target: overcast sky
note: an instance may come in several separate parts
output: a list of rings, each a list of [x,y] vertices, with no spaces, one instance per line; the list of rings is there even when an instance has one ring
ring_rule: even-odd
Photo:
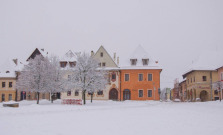
[[[0,0],[0,64],[4,63],[9,58],[13,58],[26,59],[36,47],[44,48],[54,54],[61,55],[69,50],[76,51],[96,51],[102,44],[112,56],[115,51],[121,59],[130,55],[133,50],[140,44],[153,58],[157,59],[162,66],[163,70],[161,74],[161,88],[168,86],[173,88],[173,82],[175,78],[179,78],[188,68],[194,58],[203,50],[223,50],[223,0],[35,0]]]

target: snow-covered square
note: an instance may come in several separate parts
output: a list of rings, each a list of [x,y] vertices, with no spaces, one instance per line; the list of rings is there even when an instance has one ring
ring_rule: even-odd
[[[35,104],[37,101],[23,101],[19,102],[20,106],[19,108],[10,108],[1,106],[4,103],[0,103],[0,130],[2,135],[75,135],[73,134],[82,135],[149,135],[212,135],[221,135],[223,132],[222,124],[223,118],[222,116],[223,112],[223,103],[218,101],[208,102],[171,102],[149,101],[94,101],[91,104],[88,100],[86,105],[67,105],[61,104],[61,100],[57,100],[52,104],[46,100],[41,100],[39,105]]]

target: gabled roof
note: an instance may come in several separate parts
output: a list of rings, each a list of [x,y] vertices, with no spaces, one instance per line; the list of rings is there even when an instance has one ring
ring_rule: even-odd
[[[94,58],[97,59],[99,59],[95,57],[98,55],[99,55],[99,53],[103,51],[103,52],[107,53],[103,55],[107,55],[109,59],[109,62],[113,63],[114,67],[119,67],[117,65],[112,58],[105,48],[102,46],[100,46],[100,47],[94,55]],[[107,67],[107,66],[106,65],[106,67]]]
[[[70,49],[65,55],[61,57],[60,61],[70,61],[71,62],[76,61],[76,56]]]
[[[121,63],[120,69],[161,69],[159,64],[157,60],[157,63],[146,51],[140,44],[131,54],[128,58],[124,59]],[[143,65],[142,59],[143,61],[143,59],[147,59],[149,60],[148,65]],[[137,59],[136,65],[131,65],[131,59]]]
[[[48,54],[48,52],[43,49],[40,49],[36,48],[33,52],[28,58],[26,61],[27,61],[32,58],[33,59],[34,59],[36,55],[43,55],[41,56],[46,57]]]

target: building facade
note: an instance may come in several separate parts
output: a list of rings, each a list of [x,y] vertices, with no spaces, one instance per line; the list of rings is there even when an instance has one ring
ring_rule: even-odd
[[[120,78],[121,82],[120,86],[121,90],[120,96],[121,100],[160,100],[160,75],[162,70],[158,65],[158,61],[154,61],[148,54],[145,50],[145,49],[140,46],[138,46],[131,55],[126,61],[120,68],[120,74],[121,74]]]
[[[187,94],[187,100],[190,101],[210,101],[219,98],[219,96],[214,93],[214,90],[212,86],[212,83],[217,81],[218,79],[218,74],[216,70],[191,70],[183,75],[183,79],[184,77],[186,80]]]

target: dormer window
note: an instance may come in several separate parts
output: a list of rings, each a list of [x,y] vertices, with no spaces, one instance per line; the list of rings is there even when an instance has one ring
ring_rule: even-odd
[[[76,66],[76,62],[69,62],[70,66],[71,67],[75,67]]]
[[[149,59],[142,59],[143,65],[148,65],[148,63]]]
[[[60,62],[60,66],[63,68],[66,67],[67,62]]]
[[[102,53],[101,51],[100,56],[103,57],[103,52]]]
[[[136,65],[137,59],[131,59],[130,62],[131,60],[131,65]]]

